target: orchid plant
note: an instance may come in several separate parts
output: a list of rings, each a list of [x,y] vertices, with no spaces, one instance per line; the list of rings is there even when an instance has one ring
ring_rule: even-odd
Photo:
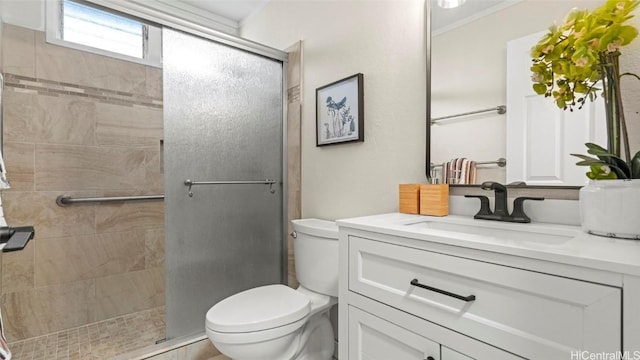
[[[619,61],[621,48],[632,42],[638,35],[638,30],[633,26],[625,23],[634,16],[632,12],[639,6],[640,0],[606,0],[605,4],[591,11],[583,9],[575,9],[570,12],[562,25],[550,27],[548,32],[532,49],[531,54],[533,61],[531,68],[534,91],[538,94],[551,97],[560,109],[572,111],[576,108],[581,109],[587,100],[595,100],[600,89],[605,102],[608,141],[606,149],[593,143],[587,143],[588,153],[594,157],[578,154],[571,154],[582,159],[577,165],[590,166],[590,170],[586,175],[591,179],[640,179],[640,151],[631,157],[620,88],[620,77],[628,75],[640,79],[637,75],[629,73],[620,74]],[[621,157],[621,139],[625,150],[625,161]]]

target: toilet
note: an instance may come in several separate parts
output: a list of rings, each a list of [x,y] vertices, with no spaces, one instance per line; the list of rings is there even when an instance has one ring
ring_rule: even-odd
[[[233,360],[332,360],[334,349],[334,333],[329,318],[329,309],[337,303],[338,289],[338,228],[334,222],[315,219],[292,220],[293,230],[296,275],[300,285],[296,290],[281,284],[262,286],[241,292],[224,299],[212,307],[206,314],[206,334],[219,351]]]

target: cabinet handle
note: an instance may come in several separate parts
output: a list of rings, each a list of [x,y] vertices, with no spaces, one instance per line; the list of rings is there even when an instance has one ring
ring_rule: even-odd
[[[443,290],[428,286],[429,285],[420,284],[418,280],[419,279],[413,279],[410,283],[411,285],[422,288],[439,293],[445,295],[461,300],[468,302],[477,300],[475,295],[464,296],[453,293]]]

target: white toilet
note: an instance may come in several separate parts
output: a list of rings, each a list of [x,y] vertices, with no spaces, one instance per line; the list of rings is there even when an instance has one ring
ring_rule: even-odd
[[[268,285],[247,290],[231,296],[214,305],[206,314],[206,333],[216,348],[225,355],[235,360],[332,360],[334,348],[334,334],[329,318],[329,308],[337,303],[338,289],[338,228],[334,222],[315,219],[292,220],[294,232],[294,249],[296,273],[300,285],[296,291],[284,285]]]

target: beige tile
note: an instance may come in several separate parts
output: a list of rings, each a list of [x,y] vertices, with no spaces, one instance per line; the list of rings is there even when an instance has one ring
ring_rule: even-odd
[[[141,150],[122,148],[37,144],[36,149],[36,169],[35,173],[36,189],[41,191],[52,190],[75,190],[114,189],[128,189],[143,185],[145,181],[145,152]]]
[[[161,99],[163,96],[163,86],[162,69],[160,68],[151,67],[147,66],[146,69],[146,84],[147,96]]]
[[[229,358],[224,355],[221,354],[209,359],[210,360],[233,360]]]
[[[106,319],[133,312],[152,308],[164,305],[165,298],[164,285],[164,271],[161,267],[105,277],[96,279],[96,315],[98,320]]]
[[[145,358],[145,360],[178,360],[178,350],[173,350],[167,352],[150,357]]]
[[[59,46],[46,43],[44,33],[38,31],[35,36],[35,57],[36,77],[44,79],[93,87],[140,94],[146,94],[146,73],[144,65]]]
[[[95,145],[96,102],[83,98],[66,96],[56,97],[9,90],[5,92],[5,136],[17,142],[63,144]]]
[[[10,342],[8,347],[12,350],[14,359],[27,360],[54,359],[58,358],[66,360],[78,359],[85,360],[94,359],[98,360],[104,359],[108,356],[121,355],[115,358],[123,360],[139,357],[130,352],[153,346],[156,340],[163,338],[165,333],[164,316],[165,312],[164,308],[156,308],[149,310],[135,313],[99,322],[93,323],[47,335],[16,342]]]
[[[287,124],[287,138],[288,170],[287,179],[288,183],[287,210],[287,217],[288,229],[287,234],[290,234],[293,230],[291,226],[291,220],[301,218],[301,105],[298,101],[288,105]],[[295,288],[299,285],[296,279],[293,240],[290,236],[287,236],[288,252],[287,256],[288,266],[288,285]]]
[[[145,268],[163,267],[165,262],[164,239],[165,241],[164,229],[153,229],[145,231]]]
[[[3,97],[3,133],[5,138],[15,142],[22,142],[35,143],[34,135],[36,134],[35,126],[36,120],[33,120],[44,116],[43,112],[38,103],[38,95],[33,93],[18,92],[11,88],[5,86],[5,91]]]
[[[32,77],[35,76],[35,31],[14,25],[4,24],[2,35],[2,56],[3,72]]]
[[[77,205],[66,207],[59,207],[55,202],[59,192],[17,192],[3,192],[2,197],[4,212],[7,222],[14,226],[29,225],[35,226],[36,236],[40,239],[47,237],[59,237],[71,235],[82,235],[95,233],[95,211],[93,205]],[[95,196],[95,193],[79,192],[69,192],[68,195],[77,196]]]
[[[155,148],[145,149],[145,187],[148,192],[153,194],[160,193],[164,193],[164,177],[162,168],[160,148],[158,144]]]
[[[205,339],[178,349],[177,350],[178,357],[176,358],[179,360],[210,360],[214,359],[218,360],[227,359],[225,358],[220,358],[220,353],[213,345],[209,340],[210,339]]]
[[[147,201],[149,202],[108,204],[103,204],[96,207],[96,228],[99,233],[123,231],[142,229],[155,229],[164,227],[164,205],[162,201]]]
[[[98,145],[112,145],[133,147],[136,146],[158,146],[159,142],[163,135],[163,115],[161,109],[142,107],[132,107],[101,103],[96,103],[96,139]]]
[[[5,163],[7,167],[7,173],[11,188],[9,191],[34,191],[34,170],[35,148],[34,144],[9,142],[11,141],[5,141],[4,144],[3,152]]]
[[[38,288],[27,291],[2,294],[2,307],[6,334],[9,341],[14,341],[58,331],[86,324],[95,321],[94,312],[95,290],[93,281],[84,281],[68,284]]]
[[[144,269],[145,241],[145,233],[141,231],[124,232],[94,235],[70,236],[59,238],[46,238],[36,243],[36,261],[35,270],[37,286],[57,284],[89,279]]]
[[[37,239],[33,238],[23,250],[11,252],[2,253],[2,293],[7,293],[30,290],[34,288],[34,250]]]

